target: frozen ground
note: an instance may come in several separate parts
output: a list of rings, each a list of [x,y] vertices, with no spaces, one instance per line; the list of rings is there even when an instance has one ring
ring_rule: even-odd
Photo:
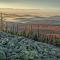
[[[1,32],[0,33],[0,60],[60,60],[60,48],[50,45],[44,43],[33,41],[35,40],[31,40],[23,37],[14,36],[7,33]]]

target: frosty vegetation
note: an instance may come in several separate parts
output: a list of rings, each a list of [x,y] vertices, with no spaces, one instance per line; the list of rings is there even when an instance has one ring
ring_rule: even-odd
[[[35,41],[33,40],[22,37],[20,37],[6,33],[2,32],[0,32],[0,60],[60,60],[60,48],[55,46],[44,43]]]

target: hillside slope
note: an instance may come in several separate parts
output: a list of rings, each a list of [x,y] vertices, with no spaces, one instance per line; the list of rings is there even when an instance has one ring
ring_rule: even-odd
[[[54,46],[43,43],[34,41],[35,40],[31,40],[23,37],[14,36],[3,32],[0,32],[0,60],[60,60],[60,48],[58,48]]]

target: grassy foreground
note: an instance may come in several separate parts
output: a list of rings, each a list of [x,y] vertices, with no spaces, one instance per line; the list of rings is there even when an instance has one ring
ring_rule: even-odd
[[[60,48],[56,47],[57,46],[50,45],[45,43],[39,42],[29,39],[26,38],[21,36],[22,37],[20,37],[6,33],[2,32],[0,32],[0,60],[60,60]]]

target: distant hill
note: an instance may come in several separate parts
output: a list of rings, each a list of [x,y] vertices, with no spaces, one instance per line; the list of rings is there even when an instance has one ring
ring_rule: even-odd
[[[26,15],[39,16],[53,16],[57,15],[60,16],[60,12],[52,11],[49,12],[45,10],[39,9],[19,9],[7,8],[0,8],[0,11],[7,13],[9,13],[14,14],[12,13],[16,14],[20,14],[19,15],[23,14]]]

